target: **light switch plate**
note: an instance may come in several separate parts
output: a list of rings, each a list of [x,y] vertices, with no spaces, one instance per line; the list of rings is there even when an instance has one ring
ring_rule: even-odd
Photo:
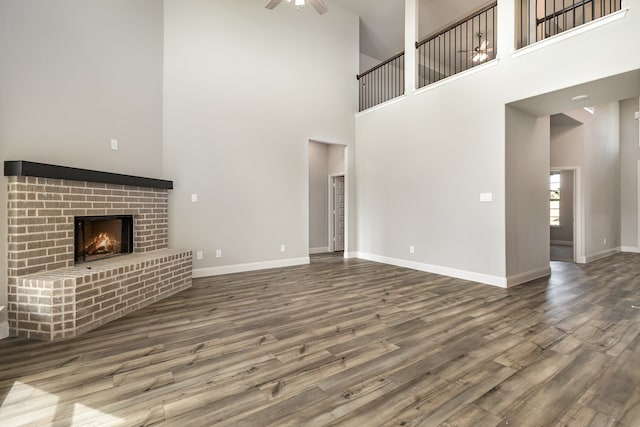
[[[191,202],[194,203],[198,202],[198,195],[196,194],[192,194],[191,197]]]
[[[492,193],[480,193],[480,202],[492,202]]]

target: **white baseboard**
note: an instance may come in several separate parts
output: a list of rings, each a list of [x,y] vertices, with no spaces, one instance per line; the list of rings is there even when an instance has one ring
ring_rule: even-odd
[[[551,240],[550,243],[551,244],[555,245],[568,246],[573,246],[573,241],[554,240]]]
[[[326,253],[330,252],[330,251],[329,247],[318,247],[314,248],[309,248],[309,254],[317,254]]]
[[[611,256],[621,251],[620,250],[619,246],[618,248],[614,248],[603,251],[590,255],[589,254],[586,258],[586,263],[589,263],[606,257]]]
[[[345,251],[344,254],[344,258],[359,258],[359,253],[357,252],[349,252]]]
[[[381,263],[437,274],[471,281],[500,287],[507,288],[507,279],[496,276],[439,266],[422,263],[406,260],[387,257],[359,252],[351,252],[348,257],[358,258]]]
[[[640,247],[634,247],[626,246],[622,246],[621,248],[621,252],[638,253],[640,253]]]
[[[3,322],[1,323],[0,324],[0,340],[5,338],[9,337],[9,327],[8,322]]]
[[[542,268],[510,276],[506,278],[507,283],[507,287],[511,287],[532,281],[540,278],[547,277],[551,275],[551,268],[548,266]]]
[[[214,276],[227,274],[244,272],[276,268],[288,267],[309,264],[311,259],[308,257],[301,257],[299,258],[294,258],[270,261],[252,263],[231,265],[225,266],[206,268],[194,269],[192,273],[192,278],[197,278]]]

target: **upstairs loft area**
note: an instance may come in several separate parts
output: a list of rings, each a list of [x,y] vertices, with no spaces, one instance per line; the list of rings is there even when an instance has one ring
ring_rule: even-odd
[[[415,43],[416,79],[416,88],[422,88],[434,83],[495,59],[497,51],[497,2],[493,2],[461,18]],[[515,48],[519,49],[619,11],[622,7],[622,0],[519,0],[516,5],[516,14],[515,18],[516,32]],[[403,95],[405,90],[405,52],[403,51],[356,76],[359,83],[359,111],[365,110]]]

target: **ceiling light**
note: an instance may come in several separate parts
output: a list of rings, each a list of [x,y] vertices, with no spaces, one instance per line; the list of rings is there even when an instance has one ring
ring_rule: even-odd
[[[487,59],[487,54],[483,52],[481,52],[475,54],[472,59],[473,62],[478,62],[483,61]]]
[[[589,96],[587,95],[578,95],[571,98],[571,101],[576,102],[585,100],[589,98]]]

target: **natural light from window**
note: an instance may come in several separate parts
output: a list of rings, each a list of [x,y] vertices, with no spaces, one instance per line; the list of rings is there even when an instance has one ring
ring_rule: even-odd
[[[20,419],[27,425],[45,425],[56,424],[55,421],[62,421],[61,425],[76,426],[109,426],[124,425],[124,420],[84,405],[78,402],[64,402],[55,394],[50,393],[16,380],[4,401],[0,401],[0,425],[4,425],[1,420],[21,414]],[[64,420],[57,419],[64,416]]]
[[[550,175],[550,226],[559,227],[560,225],[560,172],[552,172]]]

